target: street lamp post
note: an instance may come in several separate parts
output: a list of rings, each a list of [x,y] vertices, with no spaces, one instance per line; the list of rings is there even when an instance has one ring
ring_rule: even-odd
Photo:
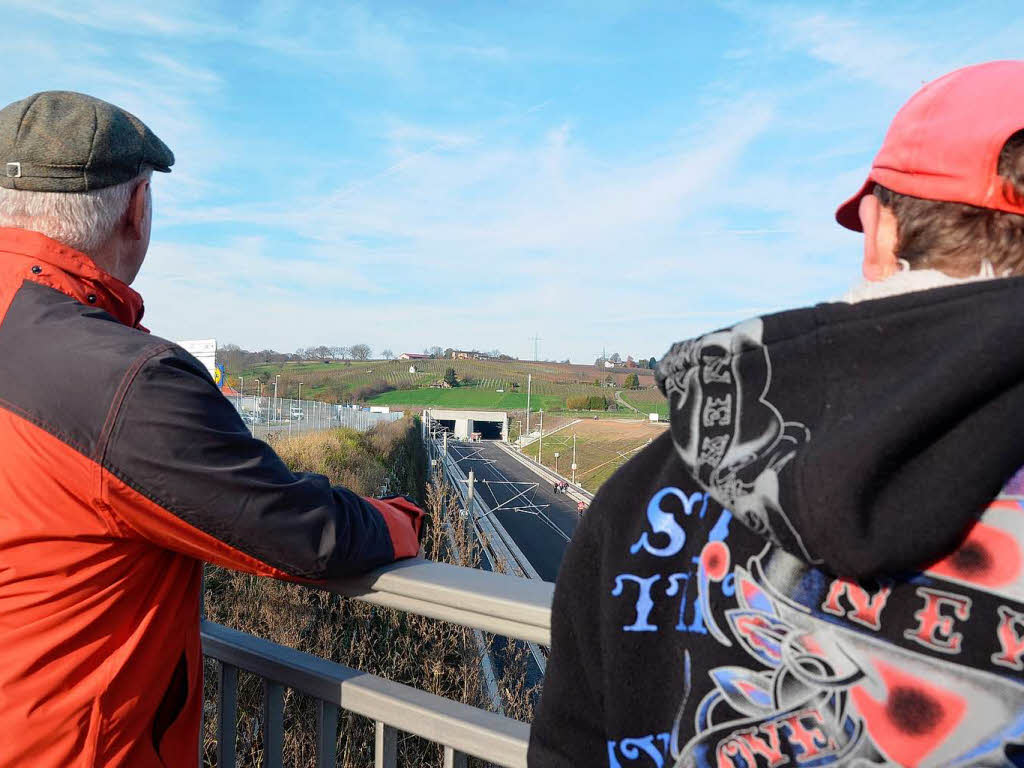
[[[280,375],[276,375],[274,385],[274,405],[273,407],[275,420],[279,419],[279,415],[276,411],[279,409],[278,392],[278,387]]]
[[[253,422],[253,428],[255,431],[255,427],[259,420],[259,409],[260,382],[258,378],[254,381],[256,385],[254,395]]]

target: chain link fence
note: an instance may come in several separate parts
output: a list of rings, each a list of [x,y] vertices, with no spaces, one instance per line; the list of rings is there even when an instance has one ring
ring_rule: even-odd
[[[353,406],[331,404],[317,401],[249,395],[227,396],[255,437],[265,439],[272,433],[290,436],[312,431],[343,427],[364,431],[380,423],[395,421],[403,417],[401,412],[380,413]]]

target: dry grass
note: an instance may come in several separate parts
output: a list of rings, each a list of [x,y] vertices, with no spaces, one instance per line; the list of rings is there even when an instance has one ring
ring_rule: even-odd
[[[561,453],[556,467],[563,476],[569,476],[573,452],[573,437],[575,433],[577,462],[576,481],[593,494],[623,464],[631,458],[650,441],[657,439],[668,429],[668,425],[651,423],[646,421],[606,420],[584,420],[576,424],[543,439],[541,462],[554,470],[556,465],[555,452]],[[541,445],[535,441],[523,449],[523,454],[537,460]]]
[[[209,619],[299,650],[474,706],[489,707],[481,670],[481,652],[489,648],[490,639],[458,626],[340,598],[334,594],[209,567],[207,571],[206,614]],[[423,500],[432,518],[424,538],[425,553],[432,559],[476,567],[481,553],[465,530],[452,497],[442,488],[426,484],[426,461],[416,422],[406,419],[361,434],[348,430],[310,434],[277,442],[275,447],[292,469],[318,472],[363,494],[403,493]],[[284,765],[298,768],[315,765],[315,701],[286,688],[284,712]],[[242,766],[263,765],[260,738],[262,687],[259,678],[245,673],[239,675],[238,763]],[[537,691],[523,687],[526,658],[522,645],[510,643],[499,682],[506,714],[529,722]],[[373,723],[344,711],[339,718],[338,766],[355,768],[373,764]],[[405,733],[399,737],[399,765],[430,766],[443,764],[441,747]],[[206,682],[207,717],[204,726],[204,765],[216,765],[215,701],[217,677],[215,663],[208,660]]]

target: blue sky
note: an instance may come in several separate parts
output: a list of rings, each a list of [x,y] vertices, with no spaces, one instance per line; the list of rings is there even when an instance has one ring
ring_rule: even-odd
[[[48,88],[80,90],[121,105],[143,118],[176,152],[175,172],[155,178],[155,221],[151,254],[135,286],[145,296],[150,329],[171,339],[209,337],[255,349],[369,343],[377,350],[418,351],[429,345],[492,349],[532,358],[531,335],[540,332],[542,357],[591,361],[603,350],[659,357],[672,342],[755,314],[834,298],[859,278],[859,239],[833,223],[833,208],[859,186],[894,112],[923,82],[968,63],[1019,56],[1024,23],[1017,3],[885,3],[477,2],[188,2],[145,10],[139,2],[3,1],[7,65],[0,74],[0,99],[5,103]]]

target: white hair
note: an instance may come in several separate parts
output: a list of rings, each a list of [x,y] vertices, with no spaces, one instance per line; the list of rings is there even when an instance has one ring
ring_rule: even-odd
[[[132,180],[100,189],[79,193],[27,191],[0,187],[0,227],[9,227],[35,231],[85,254],[92,254],[106,242],[127,210],[133,189],[139,180],[151,178],[152,169],[147,168]]]

